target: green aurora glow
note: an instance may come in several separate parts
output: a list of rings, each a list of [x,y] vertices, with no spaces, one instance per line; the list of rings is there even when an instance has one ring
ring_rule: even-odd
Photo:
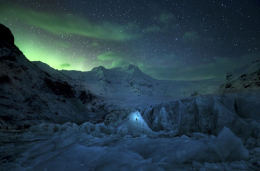
[[[113,67],[114,65],[108,66],[110,59],[99,59],[100,56],[107,57],[108,52],[99,55],[95,52],[80,53],[75,55],[75,46],[71,40],[73,38],[79,36],[97,40],[116,41],[129,41],[127,40],[138,38],[139,34],[130,34],[127,29],[135,28],[135,26],[131,24],[124,26],[104,22],[99,25],[92,24],[86,20],[80,17],[72,15],[64,15],[39,12],[33,11],[29,9],[14,7],[10,5],[0,5],[0,21],[11,29],[15,37],[15,43],[30,61],[40,61],[45,63],[56,69],[60,70],[64,69],[73,70],[88,71],[97,66],[104,65],[109,68]],[[43,32],[48,37],[40,37],[30,32],[30,28],[37,29],[39,33]],[[99,43],[95,41],[85,47],[93,48],[99,48]],[[11,23],[15,21],[21,21],[21,28],[14,27]],[[95,56],[91,58],[96,60],[89,63],[88,56]]]
[[[88,71],[101,65],[107,68],[121,67],[130,64],[136,65],[145,73],[157,79],[180,80],[194,80],[218,78],[223,78],[226,73],[259,59],[259,34],[259,11],[255,3],[236,2],[232,5],[240,8],[247,13],[250,18],[230,13],[234,8],[223,8],[216,3],[209,2],[199,6],[189,6],[193,3],[183,3],[182,9],[171,10],[172,6],[154,3],[159,7],[154,8],[152,3],[148,3],[144,1],[136,1],[136,3],[124,2],[122,6],[120,1],[101,2],[92,0],[81,2],[55,0],[54,2],[33,0],[20,1],[12,0],[0,0],[0,22],[10,28],[15,38],[15,43],[30,61],[41,61],[56,69]],[[220,10],[226,14],[226,21],[218,15]],[[129,6],[136,4],[141,4],[130,10]],[[104,9],[106,5],[112,5],[110,9]],[[238,21],[244,25],[238,27]],[[117,9],[118,4],[122,9]],[[208,9],[202,6],[207,5]],[[206,17],[205,14],[211,14]],[[197,4],[201,4],[198,0]]]
[[[65,56],[69,56],[68,55],[67,51],[59,52],[53,48],[53,45],[43,40],[39,40],[35,37],[30,37],[31,41],[23,41],[27,39],[28,39],[29,35],[21,34],[23,35],[21,35],[14,33],[15,37],[18,37],[18,39],[15,39],[15,43],[24,54],[30,61],[40,61],[45,63],[56,69],[60,70],[64,69],[75,70],[87,71],[92,69],[92,68],[88,66],[86,60],[82,60],[82,58],[76,59],[65,58]],[[70,48],[66,44],[66,48]],[[63,65],[65,64],[69,64],[69,66],[67,65]]]

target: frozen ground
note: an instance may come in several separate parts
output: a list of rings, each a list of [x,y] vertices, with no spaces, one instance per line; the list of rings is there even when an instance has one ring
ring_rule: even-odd
[[[163,170],[167,171],[174,170],[260,170],[260,130],[259,117],[257,110],[259,107],[259,96],[255,93],[253,94],[243,93],[224,96],[219,96],[197,97],[173,101],[145,107],[139,108],[138,111],[129,112],[125,109],[119,116],[114,109],[108,115],[104,123],[94,124],[87,122],[79,126],[74,123],[57,124],[45,123],[31,127],[23,133],[0,133],[1,147],[0,151],[1,157],[0,170],[7,171],[25,170],[32,171],[67,171],[74,170],[81,171],[138,170]],[[242,102],[245,103],[238,108],[234,107]],[[249,95],[250,95],[246,102],[243,98]]]
[[[226,95],[213,95],[185,98],[139,107],[130,107],[113,105],[100,108],[107,114],[103,123],[94,124],[87,122],[79,126],[74,123],[57,124],[47,123],[43,123],[22,131],[24,133],[12,132],[0,133],[0,154],[1,158],[0,163],[0,170],[7,171],[70,171],[74,170],[83,171],[146,170],[164,170],[166,171],[177,170],[260,170],[260,117],[259,113],[260,97],[259,92],[245,92]],[[98,104],[95,109],[98,110]]]
[[[260,149],[252,145],[249,150],[245,148],[242,141],[231,132],[228,128],[224,127],[218,136],[210,136],[200,133],[194,133],[189,136],[174,137],[170,138],[163,137],[163,135],[152,131],[145,124],[141,130],[138,122],[142,122],[141,117],[137,122],[135,116],[140,112],[136,112],[129,117],[125,127],[117,129],[101,124],[94,125],[90,123],[85,123],[80,126],[71,123],[67,123],[62,125],[56,124],[43,124],[35,126],[25,133],[21,134],[11,134],[7,135],[1,132],[1,156],[4,156],[1,161],[0,170],[7,171],[23,170],[42,171],[69,171],[71,170],[84,171],[133,170],[147,171],[154,170],[212,170],[255,170],[259,169]]]

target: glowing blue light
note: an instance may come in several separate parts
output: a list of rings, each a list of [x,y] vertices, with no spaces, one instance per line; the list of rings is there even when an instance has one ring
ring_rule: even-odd
[[[133,121],[140,121],[141,120],[140,117],[141,119],[140,114],[137,110],[136,112],[135,112],[131,114],[129,119]]]

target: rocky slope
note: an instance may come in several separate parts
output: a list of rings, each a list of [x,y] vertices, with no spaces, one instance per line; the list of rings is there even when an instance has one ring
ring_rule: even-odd
[[[0,25],[0,103],[0,129],[8,130],[9,129],[20,129],[28,127],[33,124],[39,123],[45,121],[50,122],[63,123],[68,121],[72,121],[78,123],[83,123],[93,116],[92,112],[87,108],[85,104],[91,102],[95,97],[91,92],[79,83],[79,81],[73,80],[68,76],[51,75],[39,68],[34,64],[27,60],[23,54],[14,44],[14,38],[10,30],[4,26]]]
[[[233,92],[250,91],[259,90],[260,88],[260,60],[257,60],[246,66],[238,69],[231,73],[229,73],[226,75],[226,79],[225,83],[221,85],[219,90],[222,92]]]

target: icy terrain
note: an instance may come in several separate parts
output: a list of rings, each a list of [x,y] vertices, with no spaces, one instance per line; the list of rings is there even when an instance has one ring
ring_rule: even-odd
[[[106,69],[102,67],[98,67],[89,72],[67,71],[58,71],[41,62],[30,62],[14,44],[14,39],[11,30],[0,24],[0,150],[0,170],[7,171],[78,171],[82,170],[86,171],[145,170],[149,171],[162,170],[260,170],[260,109],[259,72],[260,66],[258,61],[228,74],[225,82],[220,86],[219,80],[185,81],[167,81],[157,80],[143,73],[137,66],[131,65],[122,68]]]
[[[219,96],[213,95],[183,99],[155,105],[140,107],[136,110],[132,108],[119,110],[106,108],[105,111],[107,115],[104,123],[94,124],[87,122],[78,126],[74,123],[57,124],[49,123],[44,123],[31,127],[22,134],[8,133],[1,133],[1,153],[3,157],[1,162],[2,170],[102,170],[189,170],[193,169],[198,170],[202,169],[231,170],[258,170],[260,167],[260,131],[259,112],[260,94],[250,94],[246,93]],[[250,98],[244,99],[249,96]]]
[[[185,97],[193,95],[206,94],[211,94],[215,92],[220,83],[220,80],[214,80],[192,81],[171,81],[157,80],[145,74],[136,66],[130,64],[128,66],[120,68],[106,69],[102,66],[95,68],[91,71],[87,72],[63,71],[61,72],[73,78],[81,80],[93,88],[94,92],[97,94],[103,94],[107,96],[122,96],[126,95],[137,96],[146,96],[153,97],[151,96],[170,97]]]
[[[62,125],[56,124],[43,124],[32,127],[24,134],[12,136],[2,141],[7,154],[0,168],[4,170],[49,170],[53,171],[70,170],[84,171],[89,170],[150,170],[172,170],[211,169],[226,170],[239,169],[244,170],[258,168],[254,165],[259,161],[260,150],[254,146],[247,150],[240,139],[233,134],[227,127],[223,128],[217,137],[213,135],[209,136],[201,133],[194,133],[188,136],[162,138],[162,133],[154,132],[145,124],[141,130],[139,122],[143,122],[140,113],[138,121],[130,115],[129,120],[124,123],[124,128],[120,127],[118,129],[102,124],[98,124],[94,125],[87,122],[79,126],[71,123],[67,123]],[[15,159],[15,164],[8,162]],[[14,143],[6,143],[11,141],[17,141]],[[131,114],[135,116],[137,112]]]
[[[118,101],[124,104],[130,104],[143,105],[142,101],[146,101],[149,99],[150,102],[158,103],[162,100],[168,101],[170,99],[177,98],[181,98],[216,93],[220,84],[224,81],[220,79],[205,80],[197,81],[176,81],[158,80],[153,78],[148,75],[144,74],[138,67],[130,64],[129,66],[107,69],[102,66],[95,68],[88,72],[73,71],[69,71],[63,70],[60,73],[56,70],[41,62],[34,62],[38,67],[51,74],[61,73],[70,77],[76,80],[79,80],[85,85],[93,92],[96,94],[104,97],[110,101]],[[158,101],[158,97],[160,97]]]

